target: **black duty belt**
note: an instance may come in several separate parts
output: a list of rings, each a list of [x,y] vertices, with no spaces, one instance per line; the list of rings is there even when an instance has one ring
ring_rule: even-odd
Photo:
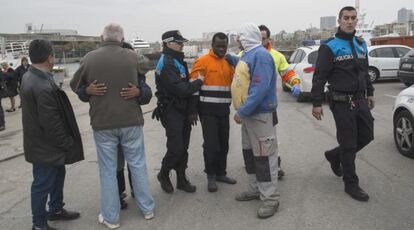
[[[354,101],[356,100],[365,98],[365,93],[363,92],[359,92],[352,94],[342,93],[333,91],[329,93],[331,97],[332,101],[341,102],[347,102]]]

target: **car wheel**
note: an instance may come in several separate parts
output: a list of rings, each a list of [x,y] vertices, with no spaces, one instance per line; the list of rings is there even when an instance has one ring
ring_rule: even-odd
[[[379,71],[374,67],[369,67],[368,74],[369,74],[370,80],[372,83],[376,82],[379,78]]]
[[[397,148],[400,153],[405,156],[412,158],[414,158],[414,134],[413,136],[414,119],[410,112],[407,110],[403,110],[397,114],[395,119],[394,122],[394,140]]]
[[[284,92],[291,92],[291,89],[286,85],[287,84],[283,82],[282,84],[282,88]]]
[[[404,85],[407,85],[405,86],[409,87],[414,83],[409,83],[405,82]]]

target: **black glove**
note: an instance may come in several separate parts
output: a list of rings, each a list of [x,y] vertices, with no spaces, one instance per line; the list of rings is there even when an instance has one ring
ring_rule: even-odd
[[[188,115],[188,122],[193,126],[197,125],[198,117],[198,115],[196,114],[192,114]]]
[[[154,119],[154,118],[158,121],[160,120],[161,116],[161,112],[159,107],[156,107],[152,113],[152,114],[151,118]]]

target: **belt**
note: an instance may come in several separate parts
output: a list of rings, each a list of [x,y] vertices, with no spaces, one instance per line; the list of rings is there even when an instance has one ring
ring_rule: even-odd
[[[347,102],[354,101],[356,100],[365,98],[365,93],[363,92],[359,92],[352,94],[342,93],[333,91],[331,92],[330,92],[332,100],[334,101],[341,102]]]

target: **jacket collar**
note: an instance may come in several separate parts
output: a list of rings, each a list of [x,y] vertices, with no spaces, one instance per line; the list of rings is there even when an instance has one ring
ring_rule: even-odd
[[[33,73],[33,74],[37,76],[45,79],[52,78],[53,78],[53,74],[50,72],[42,70],[31,65],[28,70],[28,71]]]
[[[338,27],[338,30],[336,34],[334,35],[337,37],[344,40],[349,40],[349,41],[353,40],[354,35],[355,37],[356,30],[354,30],[354,32],[350,34],[348,33],[346,33]]]
[[[108,46],[117,46],[122,47],[122,43],[118,42],[107,41],[103,41],[101,44],[101,47]]]
[[[163,53],[169,55],[178,60],[183,61],[184,57],[184,53],[182,52],[176,51],[170,48],[165,45],[163,48]]]
[[[216,59],[224,59],[222,58],[221,58],[214,53],[213,49],[210,49],[208,54]]]

